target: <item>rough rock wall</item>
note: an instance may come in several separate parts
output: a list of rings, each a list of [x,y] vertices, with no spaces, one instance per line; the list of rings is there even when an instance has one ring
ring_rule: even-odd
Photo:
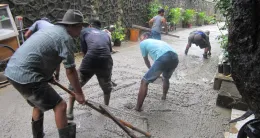
[[[259,115],[260,111],[260,51],[260,14],[259,12],[260,4],[259,0],[232,0],[233,12],[231,17],[231,21],[229,31],[229,53],[230,57],[229,58],[231,62],[232,68],[232,76],[238,89],[244,100],[248,103],[249,107]]]
[[[147,10],[146,8],[150,0],[141,0],[143,1],[137,0],[0,0],[0,3],[8,3],[14,16],[21,15],[25,18],[24,19],[25,26],[31,25],[34,21],[40,18],[45,16],[51,19],[52,21],[56,21],[62,18],[67,9],[77,9],[81,11],[84,15],[86,19],[91,19],[89,18],[97,17],[106,25],[112,24],[118,21],[118,20],[122,20],[122,24],[129,27],[130,23],[142,24],[146,24],[145,23],[147,19],[146,14],[147,16]]]
[[[136,24],[143,25],[147,22],[147,11],[148,3],[153,0],[0,0],[0,3],[5,3],[9,4],[14,17],[21,14],[24,18],[24,23],[26,27],[32,24],[36,20],[44,16],[48,17],[53,21],[58,21],[56,20],[61,19],[66,10],[70,8],[80,10],[84,14],[85,18],[89,19],[94,17],[98,17],[103,23],[105,25],[113,24],[119,20],[121,20],[124,26],[130,26],[132,23]],[[169,5],[169,7],[193,8],[199,11],[201,10],[206,11],[211,14],[214,9],[212,3],[208,4],[208,2],[203,2],[203,0],[161,0],[165,5]],[[212,6],[206,6],[210,4]]]
[[[161,1],[164,5],[168,5],[170,7],[180,7],[185,9],[189,8],[191,9],[195,9],[197,11],[204,11],[209,15],[211,15],[215,13],[215,9],[214,6],[215,6],[213,2],[211,2],[203,0],[161,0]]]

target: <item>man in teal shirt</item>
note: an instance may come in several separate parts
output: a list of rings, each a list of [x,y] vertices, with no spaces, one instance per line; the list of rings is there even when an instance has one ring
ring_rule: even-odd
[[[142,105],[145,98],[146,97],[149,83],[150,83],[154,82],[162,73],[163,79],[163,93],[162,100],[165,100],[169,87],[169,79],[171,78],[172,74],[177,66],[179,61],[176,52],[170,45],[165,42],[160,40],[150,39],[151,35],[150,33],[146,33],[142,34],[140,39],[141,39],[140,47],[142,55],[144,59],[146,65],[149,69],[149,70],[142,79],[141,84],[139,91],[137,103],[135,110],[140,111],[141,111]],[[148,54],[154,61],[154,65],[153,63],[152,67],[148,58]]]

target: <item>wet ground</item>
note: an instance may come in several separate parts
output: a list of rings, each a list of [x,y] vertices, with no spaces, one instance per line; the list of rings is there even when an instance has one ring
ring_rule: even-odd
[[[146,131],[150,131],[154,138],[224,138],[223,134],[228,128],[228,122],[230,118],[230,111],[215,106],[218,91],[213,91],[213,78],[217,69],[218,57],[221,51],[220,46],[215,38],[220,34],[216,25],[210,25],[197,28],[180,30],[172,34],[180,35],[180,39],[168,36],[162,36],[163,40],[171,44],[177,52],[179,56],[179,64],[170,81],[171,84],[166,102],[161,100],[162,92],[162,80],[158,79],[152,84],[149,85],[149,90],[143,106],[144,111],[140,113],[131,109],[135,106],[139,87],[141,79],[147,70],[143,60],[137,43],[131,42],[122,43],[124,46],[120,48],[120,53],[113,54],[114,66],[112,80],[117,84],[112,93],[110,105],[108,109],[118,117],[123,119]],[[19,94],[13,87],[9,86],[0,90],[0,137],[24,138],[31,137],[31,128],[30,124],[31,118],[31,109]],[[115,138],[128,137],[125,133],[110,120],[87,107],[76,104],[75,111],[75,121],[77,124],[77,138]],[[187,41],[188,34],[194,29],[206,30],[210,30],[210,38],[212,49],[212,56],[206,60],[202,58],[203,51],[194,45],[190,49],[188,55],[183,55]],[[103,94],[98,84],[96,77],[93,77],[88,84],[83,87],[84,92],[87,98],[98,103],[103,103]],[[55,127],[54,117],[52,111],[45,112],[45,126],[46,138],[53,138],[58,137],[57,131]],[[62,69],[60,82],[66,86],[69,84]],[[69,96],[60,89],[54,86],[57,91],[67,101]],[[81,61],[81,57],[77,57],[77,66]]]

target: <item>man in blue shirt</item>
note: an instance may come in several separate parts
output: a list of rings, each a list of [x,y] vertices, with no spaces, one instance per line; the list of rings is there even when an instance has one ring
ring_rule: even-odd
[[[147,94],[148,86],[148,84],[154,82],[162,73],[163,79],[163,95],[161,99],[165,101],[166,97],[169,87],[169,79],[171,78],[172,74],[177,66],[179,61],[176,52],[170,45],[165,42],[160,40],[150,39],[151,35],[150,33],[145,33],[143,34],[142,34],[140,39],[141,39],[140,47],[142,55],[144,59],[146,65],[149,69],[149,70],[142,79],[141,84],[139,91],[137,103],[135,110],[140,111],[143,104],[143,102]],[[152,67],[148,58],[148,54],[154,61],[154,65],[153,63]]]
[[[34,33],[41,29],[45,29],[44,28],[46,29],[47,27],[54,26],[51,22],[50,24],[50,20],[48,18],[44,17],[42,18],[40,18],[42,19],[37,21],[31,26],[30,26],[28,30],[25,34],[25,38],[27,39]]]

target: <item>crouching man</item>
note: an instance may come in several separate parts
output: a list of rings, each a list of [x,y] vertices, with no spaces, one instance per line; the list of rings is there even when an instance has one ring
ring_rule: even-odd
[[[191,32],[188,38],[188,43],[185,50],[185,54],[187,55],[188,51],[192,44],[196,44],[194,45],[199,46],[202,50],[204,47],[204,52],[203,56],[206,60],[208,58],[208,54],[210,57],[211,53],[211,47],[209,39],[209,35],[211,33],[208,31],[204,31],[206,32],[196,30],[196,31]]]
[[[141,85],[139,91],[137,102],[137,104],[135,110],[140,111],[141,111],[142,106],[148,90],[148,84],[154,82],[162,73],[163,79],[163,95],[161,99],[165,101],[166,97],[169,87],[169,80],[178,64],[179,60],[178,61],[178,56],[175,51],[170,45],[165,42],[160,40],[150,39],[151,35],[150,33],[144,33],[143,35],[142,33],[140,40],[141,40],[140,47],[142,55],[144,59],[145,63],[149,70],[145,75],[141,81]],[[151,66],[150,62],[148,58],[148,55],[154,60],[154,64]]]

